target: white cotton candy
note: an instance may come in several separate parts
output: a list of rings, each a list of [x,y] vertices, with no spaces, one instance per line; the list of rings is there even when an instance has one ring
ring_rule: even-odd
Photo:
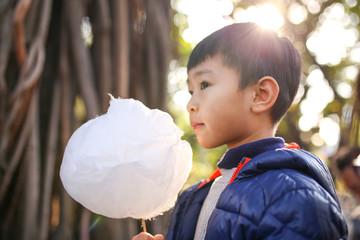
[[[124,218],[128,217],[149,219],[159,215],[168,210],[174,205],[178,194],[189,175],[192,164],[192,151],[188,142],[181,140],[183,133],[175,124],[169,114],[159,110],[151,110],[137,100],[131,99],[112,99],[107,113],[87,122],[77,129],[71,137],[65,150],[60,170],[60,175],[63,185],[71,197],[93,212],[112,218]]]

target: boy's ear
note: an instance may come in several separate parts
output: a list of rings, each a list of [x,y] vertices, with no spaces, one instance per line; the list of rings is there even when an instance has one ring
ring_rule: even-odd
[[[271,108],[275,103],[277,99],[279,92],[279,88],[278,84],[275,79],[269,76],[265,76],[258,80],[257,84],[254,85],[254,96],[251,109],[253,112],[258,113],[263,112]]]

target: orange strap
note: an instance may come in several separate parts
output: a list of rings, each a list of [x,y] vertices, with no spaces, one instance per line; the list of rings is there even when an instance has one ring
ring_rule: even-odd
[[[245,161],[242,162],[241,160],[238,166],[234,172],[229,182],[228,181],[228,185],[234,181],[236,177],[239,172],[251,159],[252,158],[247,158],[246,156]]]
[[[209,182],[218,177],[221,176],[221,173],[218,167],[209,178],[204,181],[197,187],[199,189],[200,188]]]
[[[298,149],[300,149],[300,147],[297,143],[293,142],[292,142],[288,144],[286,142],[285,144],[285,148]]]

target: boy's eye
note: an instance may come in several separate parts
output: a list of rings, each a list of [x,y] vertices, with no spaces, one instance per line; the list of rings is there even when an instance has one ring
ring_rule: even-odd
[[[211,85],[207,82],[201,82],[200,87],[201,90],[203,90],[210,86]]]

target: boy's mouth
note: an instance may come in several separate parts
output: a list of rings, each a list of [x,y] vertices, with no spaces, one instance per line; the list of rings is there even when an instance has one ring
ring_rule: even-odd
[[[202,123],[197,122],[195,121],[191,121],[190,123],[193,129],[194,130],[199,128],[205,125]]]

